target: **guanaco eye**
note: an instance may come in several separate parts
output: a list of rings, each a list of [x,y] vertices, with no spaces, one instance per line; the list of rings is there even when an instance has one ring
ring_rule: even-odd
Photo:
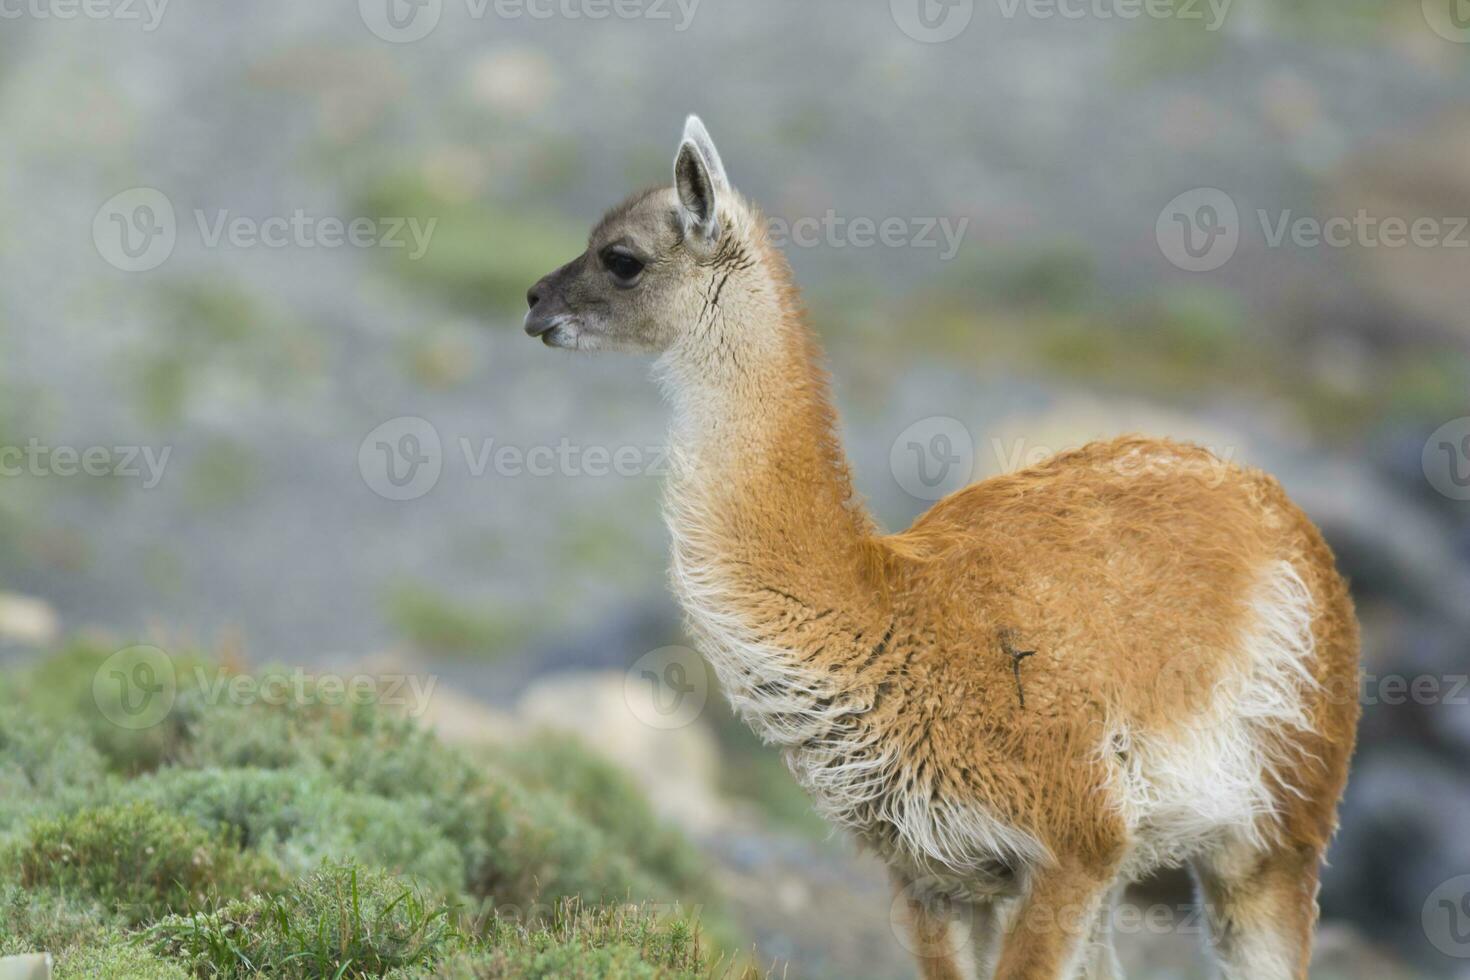
[[[604,264],[619,286],[632,286],[645,267],[645,263],[630,252],[620,247],[611,247],[603,251],[601,258]]]

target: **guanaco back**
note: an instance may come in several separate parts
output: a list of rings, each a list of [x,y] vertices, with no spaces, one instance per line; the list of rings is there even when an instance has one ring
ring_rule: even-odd
[[[1197,447],[1134,436],[1099,442],[953,493],[900,534],[881,534],[853,490],[817,345],[783,255],[769,241],[763,216],[733,189],[706,127],[690,116],[675,161],[673,183],[635,195],[601,219],[582,254],[532,287],[524,329],[552,348],[651,352],[673,410],[666,516],[672,535],[672,580],[697,643],[741,716],[784,756],[821,814],[882,856],[889,868],[923,977],[1118,977],[1108,926],[1111,907],[1126,884],[1163,867],[1188,865],[1196,878],[1222,972],[1233,980],[1306,978],[1320,867],[1346,779],[1357,723],[1358,630],[1348,590],[1320,533],[1266,473],[1227,464]]]

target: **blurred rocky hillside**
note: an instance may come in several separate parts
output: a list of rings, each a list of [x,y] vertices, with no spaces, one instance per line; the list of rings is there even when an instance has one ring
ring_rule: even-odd
[[[1425,915],[1441,883],[1470,872],[1470,45],[1455,43],[1432,3],[1236,0],[1217,31],[1183,20],[1040,17],[981,2],[955,39],[926,44],[903,30],[889,3],[702,0],[688,20],[474,17],[475,6],[442,4],[442,21],[422,39],[387,42],[351,4],[170,6],[152,27],[119,19],[8,18],[0,32],[0,443],[34,464],[0,476],[0,659],[22,662],[66,633],[337,667],[386,657],[513,719],[600,718],[598,736],[625,760],[650,751],[597,676],[682,639],[665,592],[666,539],[658,516],[664,409],[637,360],[558,357],[519,333],[523,291],[539,275],[580,251],[586,228],[628,191],[666,179],[683,116],[692,109],[710,124],[735,182],[789,227],[804,219],[842,229],[787,248],[827,346],[858,484],[886,526],[900,528],[927,506],[894,447],[935,420],[954,420],[959,481],[987,476],[1094,437],[1133,430],[1194,440],[1275,473],[1324,527],[1355,590],[1365,628],[1365,724],[1332,868],[1325,879],[1323,971],[1380,970],[1380,953],[1438,976],[1466,977],[1466,953]],[[664,802],[723,868],[767,954],[834,974],[894,952],[835,933],[825,899],[885,911],[881,878],[820,835],[776,761],[722,715],[718,698],[683,731],[675,770],[702,772]],[[1234,251],[1219,266],[1192,273],[1167,230],[1178,216],[1200,224],[1199,188],[1221,192],[1236,212]],[[213,231],[326,220],[375,222],[369,245],[276,245]],[[177,220],[167,257],[141,272],[108,236],[159,215],[160,196]],[[853,221],[897,219],[913,233],[901,246],[857,244]],[[1397,247],[1383,244],[1389,219],[1432,231]],[[915,243],[940,222],[962,234],[952,250]],[[1295,232],[1347,221],[1344,247]],[[395,485],[389,467],[422,460],[422,484]],[[142,188],[148,213],[108,209],[118,194]],[[53,452],[102,450],[101,476]]]

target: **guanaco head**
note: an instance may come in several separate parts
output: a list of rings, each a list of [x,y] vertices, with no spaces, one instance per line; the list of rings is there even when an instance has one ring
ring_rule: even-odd
[[[694,327],[712,297],[712,273],[722,254],[728,255],[750,226],[749,213],[729,184],[718,152],[698,116],[689,116],[675,160],[673,185],[638,193],[607,214],[593,230],[584,253],[541,279],[529,291],[524,330],[549,346],[580,350],[625,350],[663,353]]]

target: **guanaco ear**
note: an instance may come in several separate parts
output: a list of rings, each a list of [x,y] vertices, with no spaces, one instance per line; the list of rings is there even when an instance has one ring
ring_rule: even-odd
[[[681,206],[680,216],[686,236],[702,244],[712,244],[718,237],[718,197],[730,188],[720,156],[701,120],[691,114],[686,121],[683,139],[674,164],[675,185]]]

